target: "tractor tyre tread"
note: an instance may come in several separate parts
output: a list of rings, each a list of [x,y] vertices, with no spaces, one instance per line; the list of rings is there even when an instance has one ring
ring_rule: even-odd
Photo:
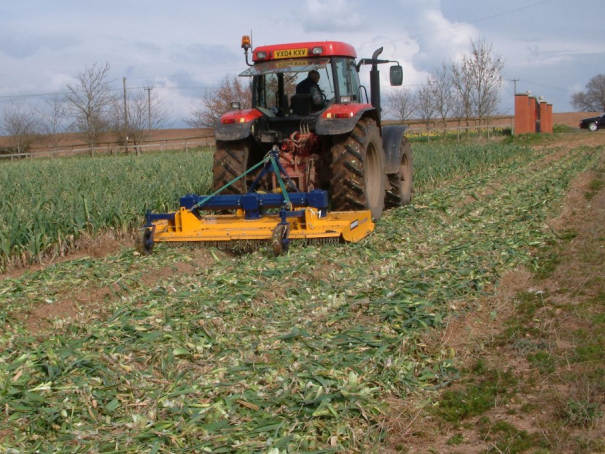
[[[412,198],[413,168],[412,153],[410,144],[408,140],[404,138],[401,145],[402,151],[402,158],[399,172],[391,174],[387,174],[388,182],[390,187],[387,189],[385,197],[385,208],[393,208],[409,204]]]
[[[235,141],[231,142],[217,141],[216,148],[213,159],[213,192],[218,190],[242,174],[247,170],[247,164],[249,153],[249,149],[248,144],[244,141]],[[242,178],[223,190],[223,194],[241,194],[247,191],[245,178]]]
[[[333,209],[337,211],[354,211],[367,209],[371,210],[374,219],[379,219],[384,207],[385,185],[385,160],[380,131],[374,119],[362,118],[351,133],[337,140],[332,148],[332,177],[330,183],[330,193]],[[374,155],[372,159],[366,159],[370,148]],[[367,187],[368,178],[374,178]],[[373,168],[366,168],[373,165]]]

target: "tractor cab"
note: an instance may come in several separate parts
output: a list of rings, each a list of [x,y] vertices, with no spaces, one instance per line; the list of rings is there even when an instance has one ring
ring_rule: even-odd
[[[358,73],[356,69],[354,49],[342,43],[303,43],[299,49],[278,49],[283,46],[268,46],[255,49],[253,56],[254,64],[239,76],[252,77],[252,105],[269,117],[303,117],[319,113],[334,104],[355,102],[360,103],[363,98],[368,103],[367,94],[361,91]],[[315,98],[309,93],[297,93],[297,87],[314,72],[317,74],[320,99]]]

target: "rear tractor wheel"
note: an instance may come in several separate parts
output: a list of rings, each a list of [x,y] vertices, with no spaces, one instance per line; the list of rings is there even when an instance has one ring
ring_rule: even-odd
[[[387,175],[390,186],[386,193],[385,206],[389,208],[405,205],[410,203],[412,198],[413,176],[413,163],[411,146],[409,141],[403,136],[401,143],[401,150],[402,154],[400,167],[398,173],[388,174]]]
[[[250,151],[248,143],[240,140],[231,142],[217,141],[213,162],[213,191],[217,191],[245,172],[247,169],[247,165]],[[223,194],[244,194],[247,190],[246,177],[242,177],[228,187],[224,189]]]
[[[384,207],[386,174],[385,173],[385,158],[380,131],[375,121],[369,118],[365,118],[360,120],[351,133],[345,136],[334,144],[331,151],[332,157],[330,191],[333,209],[337,211],[353,211],[366,209],[371,211],[373,219],[377,220],[381,217]]]

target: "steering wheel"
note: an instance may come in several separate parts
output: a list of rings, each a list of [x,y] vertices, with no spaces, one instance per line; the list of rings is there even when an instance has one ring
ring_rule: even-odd
[[[324,91],[320,88],[319,91],[321,95],[322,99],[322,102],[325,107],[328,103],[327,97]]]

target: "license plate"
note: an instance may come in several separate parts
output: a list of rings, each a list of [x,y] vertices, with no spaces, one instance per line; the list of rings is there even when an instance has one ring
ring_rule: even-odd
[[[308,49],[304,48],[302,49],[294,49],[282,50],[278,50],[274,52],[274,58],[276,59],[293,58],[304,57],[308,56]]]

